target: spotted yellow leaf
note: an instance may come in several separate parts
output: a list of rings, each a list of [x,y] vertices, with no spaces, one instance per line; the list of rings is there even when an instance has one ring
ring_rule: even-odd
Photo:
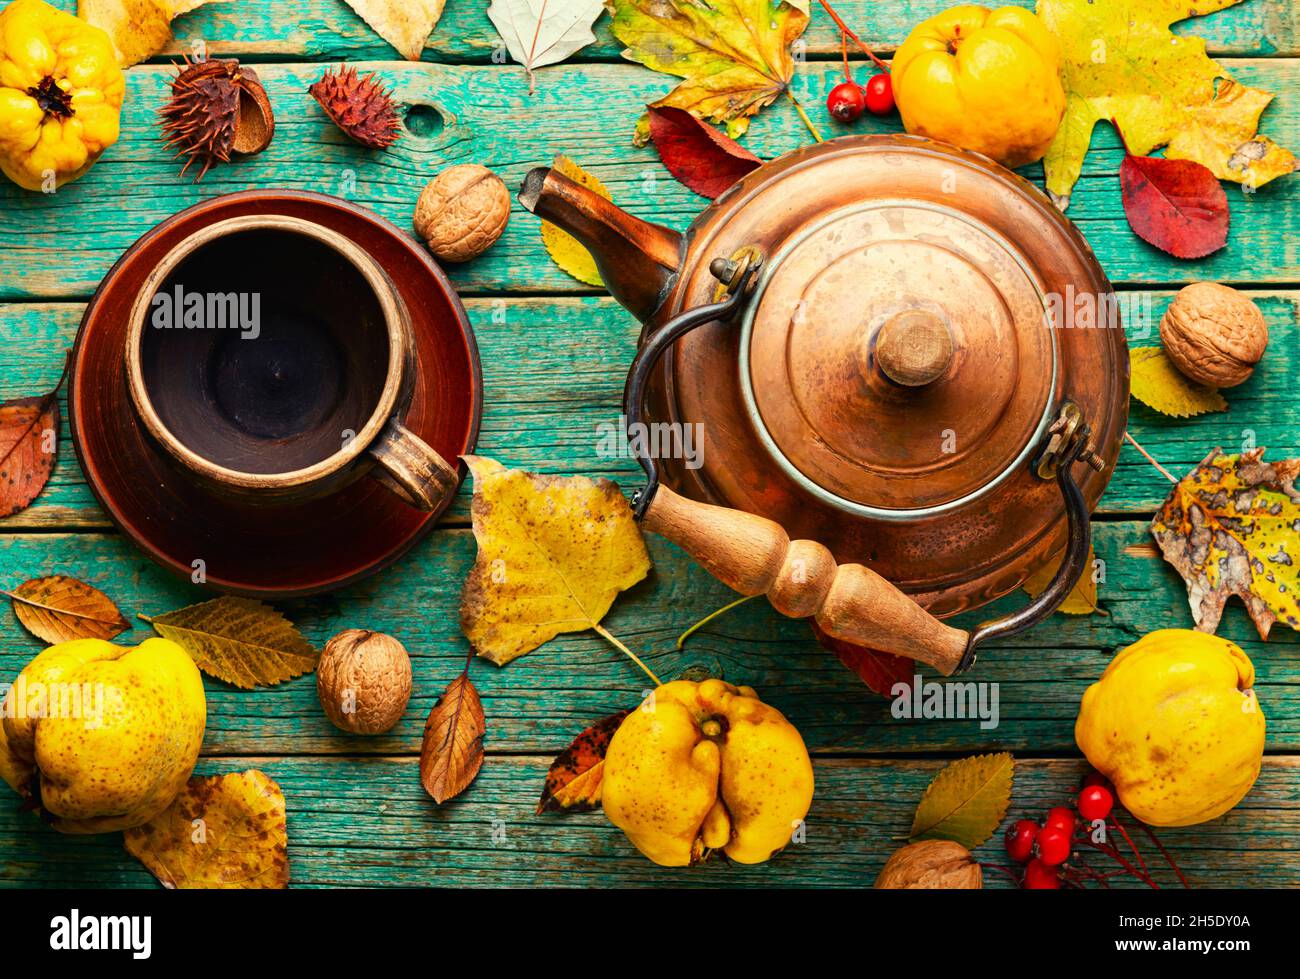
[[[589,285],[598,286],[604,285],[594,260],[589,251],[572,236],[552,223],[543,221],[541,232],[543,242],[550,256],[557,266],[576,279]],[[556,171],[595,192],[607,200],[611,200],[611,194],[602,182],[565,155],[557,155],[552,164]]]
[[[1237,455],[1224,454],[1217,448],[1176,484],[1150,526],[1164,556],[1185,580],[1196,628],[1214,634],[1229,596],[1241,597],[1262,639],[1267,639],[1273,622],[1280,621],[1300,632],[1300,494],[1294,484],[1300,472],[1300,458],[1265,463],[1263,447]]]
[[[1177,369],[1160,347],[1130,348],[1131,376],[1131,393],[1138,400],[1159,412],[1175,417],[1188,417],[1227,409],[1227,403],[1217,390],[1190,380]]]
[[[531,651],[559,634],[596,629],[618,594],[645,578],[650,568],[649,555],[628,503],[616,485],[610,480],[540,475],[507,469],[494,460],[477,456],[464,456],[474,481],[471,515],[478,553],[461,595],[461,629],[479,654],[500,665]]]

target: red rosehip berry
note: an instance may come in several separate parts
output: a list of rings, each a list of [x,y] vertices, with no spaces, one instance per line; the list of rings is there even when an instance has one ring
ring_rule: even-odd
[[[1084,788],[1080,791],[1077,802],[1078,810],[1081,816],[1090,823],[1096,820],[1105,820],[1110,814],[1114,805],[1114,797],[1109,789],[1101,785],[1092,785]]]
[[[1073,835],[1075,822],[1073,810],[1065,805],[1051,808],[1044,822],[1044,827],[1055,827],[1060,829],[1068,835]]]
[[[1071,847],[1071,841],[1070,834],[1055,826],[1047,826],[1038,832],[1035,847],[1035,851],[1038,859],[1047,866],[1054,867],[1066,861],[1070,855]]]
[[[853,122],[861,116],[867,105],[867,101],[862,88],[852,81],[845,80],[833,88],[827,97],[827,109],[834,118],[843,123]]]
[[[895,106],[891,79],[888,73],[882,72],[871,77],[865,87],[865,106],[873,115],[882,116],[894,112]]]
[[[1021,863],[1029,861],[1032,856],[1034,843],[1039,831],[1038,825],[1031,820],[1021,819],[1009,826],[1005,834],[1005,849],[1012,860]]]
[[[1059,877],[1055,868],[1045,865],[1041,860],[1034,858],[1026,867],[1023,884],[1024,889],[1059,889],[1061,885]]]

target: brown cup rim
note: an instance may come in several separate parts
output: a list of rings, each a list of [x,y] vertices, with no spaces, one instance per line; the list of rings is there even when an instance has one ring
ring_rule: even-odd
[[[213,223],[190,234],[171,249],[143,281],[132,305],[124,354],[128,390],[137,415],[151,435],[166,452],[192,472],[215,483],[243,489],[281,491],[310,486],[347,468],[366,451],[397,412],[406,357],[407,341],[397,295],[379,264],[362,248],[343,235],[309,220],[286,215],[242,215]],[[335,453],[309,467],[281,473],[251,473],[218,465],[192,450],[176,437],[157,414],[143,377],[141,358],[142,341],[152,299],[161,283],[186,258],[205,245],[232,234],[249,230],[283,229],[315,239],[335,251],[362,274],[379,302],[387,330],[389,356],[384,385],[377,403],[360,432]]]

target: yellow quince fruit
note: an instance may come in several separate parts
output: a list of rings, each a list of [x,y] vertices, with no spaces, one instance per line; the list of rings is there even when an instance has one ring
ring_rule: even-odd
[[[126,82],[107,32],[40,0],[14,0],[0,11],[0,171],[26,190],[51,190],[83,175],[105,149],[117,141]]]
[[[189,654],[168,639],[150,638],[133,649],[92,638],[55,644],[32,659],[5,695],[0,720],[0,776],[16,791],[33,799],[58,831],[75,834],[109,832],[141,825],[169,806],[193,772],[205,730],[206,702],[201,676]]]
[[[609,744],[604,761],[602,801],[606,815],[646,857],[663,866],[689,866],[703,859],[711,849],[720,849],[737,862],[749,864],[764,862],[789,844],[811,805],[814,783],[811,761],[801,736],[779,711],[761,702],[754,690],[711,679],[700,682],[675,681],[660,686],[622,722]]]
[[[981,153],[1010,168],[1041,160],[1061,124],[1066,102],[1060,75],[1062,56],[1059,41],[1031,11],[1017,7],[1002,7],[992,11],[977,5],[958,5],[915,26],[890,65],[894,98],[907,131]]]
[[[1084,693],[1075,728],[1076,742],[1091,764],[1113,782],[1123,804],[1135,817],[1153,826],[1186,826],[1214,819],[1235,806],[1250,790],[1260,771],[1265,738],[1266,720],[1252,690],[1254,666],[1239,646],[1215,636],[1183,628],[1153,631],[1117,654],[1098,681]]]

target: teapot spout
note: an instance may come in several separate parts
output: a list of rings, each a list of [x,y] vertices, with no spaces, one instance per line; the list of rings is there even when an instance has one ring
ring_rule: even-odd
[[[632,216],[597,194],[550,168],[538,167],[527,173],[517,197],[525,209],[553,223],[579,240],[593,256],[602,278],[611,295],[644,323],[654,316],[673,285],[681,261],[683,238],[677,232]]]

